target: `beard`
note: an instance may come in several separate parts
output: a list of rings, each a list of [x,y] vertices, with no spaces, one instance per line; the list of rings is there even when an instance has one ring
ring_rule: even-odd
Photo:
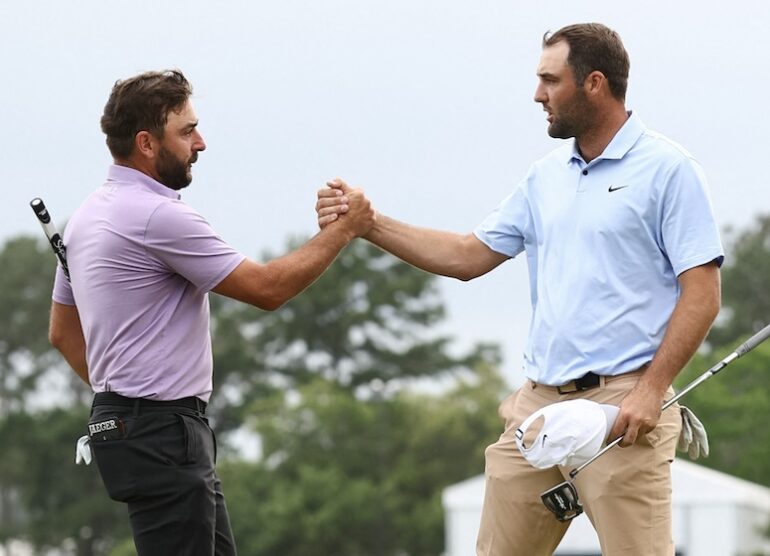
[[[590,125],[590,122],[594,121],[593,112],[595,111],[588,101],[586,95],[582,90],[578,90],[570,101],[564,104],[559,114],[554,114],[553,122],[548,127],[548,135],[554,138],[567,139],[580,136]]]
[[[197,160],[198,155],[195,152],[188,160],[181,160],[165,147],[161,146],[158,157],[156,169],[161,183],[173,190],[178,191],[188,186],[192,180],[190,165]]]

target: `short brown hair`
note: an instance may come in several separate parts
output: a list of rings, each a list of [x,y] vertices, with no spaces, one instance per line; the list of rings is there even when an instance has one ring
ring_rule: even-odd
[[[627,88],[630,63],[628,54],[617,32],[600,23],[585,23],[566,26],[554,33],[546,32],[542,43],[543,48],[565,41],[569,47],[568,63],[574,73],[576,81],[580,86],[592,71],[600,71],[607,79],[611,93],[616,99],[624,100]]]
[[[164,127],[167,122],[169,112],[180,110],[192,93],[191,86],[180,70],[167,70],[158,72],[146,72],[124,80],[118,80],[113,87],[101,118],[101,129],[107,136],[106,143],[114,158],[124,158],[130,155],[133,150],[135,136],[140,131],[145,130],[160,138],[163,136]]]

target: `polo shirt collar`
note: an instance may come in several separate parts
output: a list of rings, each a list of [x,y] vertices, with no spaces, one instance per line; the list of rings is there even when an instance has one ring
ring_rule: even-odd
[[[118,182],[136,184],[140,185],[158,194],[169,198],[178,200],[182,197],[178,192],[160,183],[144,173],[129,167],[112,164],[108,170],[107,182]]]
[[[622,159],[625,155],[633,146],[646,129],[645,125],[639,117],[632,111],[628,111],[629,117],[604,150],[594,161],[605,159]],[[583,161],[577,146],[577,141],[573,139],[571,155],[568,162],[579,161]]]

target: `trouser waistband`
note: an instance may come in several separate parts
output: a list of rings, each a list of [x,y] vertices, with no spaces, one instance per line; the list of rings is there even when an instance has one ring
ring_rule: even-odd
[[[173,400],[152,400],[144,398],[132,398],[123,396],[113,392],[99,392],[94,395],[93,406],[113,405],[131,407],[136,411],[140,408],[184,407],[204,414],[208,404],[199,398],[194,396]]]
[[[635,370],[617,375],[606,376],[597,374],[590,372],[584,376],[561,385],[555,386],[547,385],[530,381],[530,384],[533,389],[540,388],[555,392],[561,395],[571,394],[604,386],[606,382],[627,377],[631,377],[642,374],[648,367],[649,363]]]

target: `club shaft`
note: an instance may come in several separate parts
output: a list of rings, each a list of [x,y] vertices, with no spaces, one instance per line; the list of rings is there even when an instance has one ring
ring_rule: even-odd
[[[720,371],[730,363],[750,351],[769,337],[770,337],[770,325],[767,325],[734,351],[690,383],[673,397],[664,403],[661,409],[663,411],[672,405],[685,395]],[[607,445],[595,455],[569,473],[570,479],[574,478],[577,474],[590,464],[612,448],[621,442],[623,436],[617,438]]]

